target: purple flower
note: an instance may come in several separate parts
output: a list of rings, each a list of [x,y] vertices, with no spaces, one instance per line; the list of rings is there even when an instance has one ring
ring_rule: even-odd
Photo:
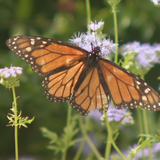
[[[156,5],[160,5],[160,0],[150,0]]]
[[[79,32],[77,36],[75,33],[73,37],[72,35],[72,39],[69,39],[70,43],[74,44],[88,51],[89,52],[91,52],[93,47],[98,46],[102,47],[101,48],[101,55],[104,59],[105,58],[107,57],[109,53],[116,52],[116,47],[117,49],[118,44],[114,43],[113,42],[109,37],[108,39],[102,38],[103,36],[101,32],[101,31],[103,28],[104,22],[101,21],[97,23],[91,22],[91,24],[87,27],[93,31],[90,31],[90,30],[86,33],[81,33]]]
[[[131,57],[134,58],[138,61],[138,63],[144,67],[152,67],[154,63],[160,63],[160,54],[159,54],[155,51],[159,50],[160,52],[160,44],[154,44],[152,47],[149,43],[141,44],[139,43],[141,42],[136,42],[136,41],[132,43],[127,43],[127,44],[122,46],[122,47],[124,51],[122,55],[127,55],[125,54],[131,53],[133,52],[138,54],[137,57]]]
[[[128,43],[126,44],[121,47],[121,51],[123,56],[131,55],[129,62],[125,64],[126,65],[122,67],[124,67],[132,72],[136,74],[143,75],[147,73],[152,66],[156,63],[160,63],[160,44],[158,44],[150,45],[149,43],[141,44],[140,43],[135,41],[136,42]]]
[[[77,36],[75,32],[73,37],[72,35],[72,39],[69,39],[70,43],[75,44],[80,47],[82,47],[81,44],[82,46],[83,37],[86,36],[82,33],[78,32],[78,34]]]
[[[14,87],[18,87],[19,86],[19,82],[18,80],[20,76],[21,74],[22,76],[23,69],[20,67],[15,67],[13,66],[9,68],[8,67],[2,68],[0,70],[0,84],[4,85],[6,88],[12,88],[14,85]]]
[[[131,115],[131,112],[127,111],[127,109],[120,109],[120,110],[115,108],[111,105],[110,105],[108,110],[107,113],[108,118],[109,122],[115,121],[113,122],[119,122],[121,126],[122,125],[123,126],[127,124],[134,124],[134,121]],[[102,121],[104,121],[104,119],[105,115],[104,114],[101,118]]]
[[[5,68],[1,68],[0,71],[0,75],[1,77],[6,79],[12,77],[17,77],[17,76],[22,74],[23,70],[21,67],[9,67],[11,68],[6,67]]]
[[[101,21],[97,23],[95,20],[95,23],[91,21],[91,24],[87,27],[90,29],[94,31],[96,31],[100,29],[102,30],[104,25],[104,23],[101,19]]]

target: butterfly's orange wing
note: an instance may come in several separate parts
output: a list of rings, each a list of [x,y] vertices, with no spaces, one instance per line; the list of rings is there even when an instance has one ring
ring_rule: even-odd
[[[31,65],[33,71],[37,72],[41,75],[44,76],[64,70],[71,67],[75,65],[85,58],[87,56],[87,52],[84,50],[78,47],[64,43],[60,41],[53,40],[49,38],[38,37],[32,36],[15,36],[11,38],[6,42],[6,43],[8,47],[20,57],[26,61],[29,65]],[[80,49],[78,51],[77,47],[78,48]]]
[[[103,77],[103,80],[101,81],[103,86],[107,85],[116,108],[119,109],[125,108],[129,108],[133,109],[138,107],[139,106],[144,109],[147,109],[153,111],[159,111],[160,109],[160,95],[151,87],[144,81],[137,76],[117,65],[109,60],[101,59],[99,62],[99,69],[101,70],[101,74],[99,76]]]
[[[45,78],[42,83],[42,87],[46,87],[49,89],[45,91],[45,96],[49,99],[54,102],[60,102],[68,100],[73,92],[76,83],[77,83],[79,76],[81,73],[84,67],[84,62],[82,61],[87,55],[87,51],[84,50],[78,47],[65,43],[47,38],[38,37],[30,36],[15,36],[6,41],[8,47],[20,57],[26,61],[29,65],[31,65],[33,71],[37,72]]]
[[[88,72],[81,83],[76,85],[75,88],[74,93],[71,100],[70,104],[83,115],[86,115],[91,111],[95,109],[97,109],[102,112],[103,110],[103,108],[104,104],[107,112],[110,96],[110,94],[108,88],[104,88],[101,83],[100,81],[99,72],[98,68],[96,67],[97,65],[91,69],[88,69]],[[83,74],[82,74],[79,79],[81,79],[82,76],[83,78]],[[84,71],[85,73],[85,70]]]
[[[71,68],[59,72],[54,74],[52,74],[46,77],[45,78],[42,82],[42,87],[45,87],[50,88],[44,92],[45,96],[50,100],[54,102],[62,102],[68,100],[69,102],[70,98],[71,94],[72,94],[76,84],[82,71],[84,67],[84,66],[83,62],[81,62]]]

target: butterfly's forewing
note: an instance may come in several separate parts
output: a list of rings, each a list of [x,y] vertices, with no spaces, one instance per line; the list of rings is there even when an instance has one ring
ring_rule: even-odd
[[[84,50],[72,45],[58,41],[47,38],[32,36],[15,36],[11,38],[6,42],[6,43],[8,47],[20,57],[26,61],[29,65],[31,65],[33,71],[37,72],[43,76],[44,76],[64,70],[71,67],[75,65],[80,61],[87,56],[87,52]]]

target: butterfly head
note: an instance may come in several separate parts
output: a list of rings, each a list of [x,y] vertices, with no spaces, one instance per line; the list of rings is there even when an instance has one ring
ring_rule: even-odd
[[[92,50],[91,52],[87,52],[89,53],[88,56],[89,59],[88,59],[90,62],[91,65],[94,60],[96,62],[100,60],[102,54],[101,51],[101,47],[99,46],[93,46],[92,42],[91,44]]]
[[[89,54],[90,52],[89,57],[93,55],[97,57],[100,57],[102,55],[101,50],[102,46],[101,48],[102,45],[98,46],[99,45],[95,46],[93,45],[95,44],[91,43],[91,52],[90,50]]]
[[[97,46],[93,48],[92,53],[96,58],[96,60],[100,60],[98,59],[100,58],[102,54],[101,51],[101,47],[99,46]]]

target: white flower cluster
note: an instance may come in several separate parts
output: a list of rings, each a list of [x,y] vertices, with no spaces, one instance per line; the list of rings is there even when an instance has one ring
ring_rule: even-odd
[[[116,53],[116,49],[118,45],[119,44],[113,43],[113,41],[109,38],[107,39],[102,36],[102,32],[101,32],[103,28],[105,22],[101,21],[97,23],[91,22],[91,23],[88,27],[88,32],[84,33],[80,33],[79,31],[78,35],[74,34],[74,36],[69,40],[70,42],[71,43],[76,45],[88,51],[88,52],[92,52],[93,48],[93,47],[100,46],[101,48],[101,56],[104,58],[106,58],[107,54],[111,53],[112,52]]]

